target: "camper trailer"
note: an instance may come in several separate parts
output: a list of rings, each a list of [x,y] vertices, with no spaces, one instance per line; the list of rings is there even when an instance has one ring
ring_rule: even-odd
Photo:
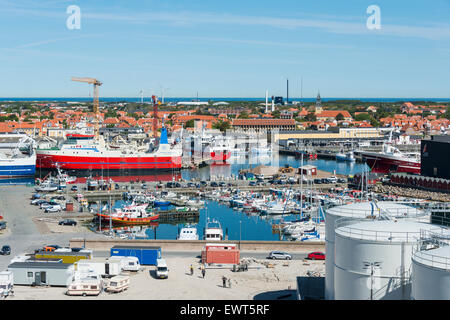
[[[79,261],[74,264],[75,271],[80,272],[94,272],[104,277],[111,277],[120,274],[122,270],[121,267],[120,261],[106,261],[103,259],[84,259]]]
[[[125,271],[139,271],[141,268],[138,258],[133,256],[111,256],[107,261],[115,262],[119,262],[122,270]]]
[[[1,272],[0,273],[0,297],[2,298],[6,297],[12,293],[13,291],[13,287],[14,281],[13,272],[11,271],[3,271]]]
[[[118,275],[120,276],[115,276],[110,279],[109,280],[105,288],[107,292],[115,293],[122,292],[128,289],[129,287],[130,281],[130,277],[125,275]]]
[[[94,295],[96,296],[100,294],[103,288],[103,281],[100,275],[94,272],[76,272],[72,281],[72,282],[67,285],[66,295],[82,295],[80,296]]]

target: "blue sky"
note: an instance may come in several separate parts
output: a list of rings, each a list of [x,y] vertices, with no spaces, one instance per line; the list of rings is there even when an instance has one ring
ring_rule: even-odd
[[[290,97],[300,96],[300,78],[303,77],[303,97],[316,97],[318,89],[323,97],[424,97],[449,98],[450,42],[450,0],[419,1],[387,0],[310,1],[296,0],[263,1],[249,0],[208,1],[198,0],[121,1],[43,0],[0,0],[0,97],[87,97],[91,90],[87,84],[70,81],[71,76],[94,77],[102,81],[100,95],[106,97],[137,97],[142,88],[146,97],[151,93],[159,95],[164,87],[166,97],[200,97],[263,97],[268,89],[270,95],[286,95],[286,77],[290,83]],[[66,26],[67,15],[66,10],[69,5],[78,5],[81,10],[81,29],[69,30]],[[381,30],[368,30],[366,8],[371,5],[378,5],[381,10]]]

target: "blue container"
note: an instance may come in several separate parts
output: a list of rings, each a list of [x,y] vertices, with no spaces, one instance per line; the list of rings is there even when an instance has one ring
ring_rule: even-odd
[[[130,256],[137,257],[141,265],[157,265],[157,259],[161,259],[161,247],[132,246],[125,246],[119,245],[111,248],[110,252],[110,256]]]

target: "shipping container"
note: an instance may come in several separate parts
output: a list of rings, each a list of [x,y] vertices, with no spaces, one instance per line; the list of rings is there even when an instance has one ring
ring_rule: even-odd
[[[34,257],[37,259],[62,259],[63,264],[64,263],[68,263],[72,264],[82,259],[91,259],[92,257],[92,253],[90,252],[64,252],[38,251],[40,252],[35,253]]]
[[[110,255],[111,257],[116,256],[130,256],[137,257],[141,265],[157,265],[157,259],[161,259],[161,247],[157,247],[135,246],[115,246],[111,248]]]
[[[201,254],[202,259],[202,263],[211,264],[239,264],[240,256],[240,252],[237,248],[236,244],[206,244]]]

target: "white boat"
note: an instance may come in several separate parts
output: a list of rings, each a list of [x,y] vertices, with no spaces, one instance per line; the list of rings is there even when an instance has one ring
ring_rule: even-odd
[[[196,199],[192,199],[187,201],[186,202],[186,206],[193,207],[203,207],[205,204],[205,202],[201,200]]]
[[[53,192],[57,190],[58,190],[58,184],[55,183],[49,180],[45,180],[42,184],[36,187],[35,190],[38,192]]]
[[[267,204],[265,208],[262,211],[262,213],[270,215],[284,214],[289,212],[288,211],[284,203],[273,203],[271,204]]]
[[[220,222],[216,220],[215,219],[211,220],[208,219],[205,229],[204,240],[211,241],[222,241],[223,239],[223,231]]]
[[[198,240],[199,238],[199,236],[197,232],[197,228],[191,225],[187,225],[181,229],[179,234],[177,238],[177,240]]]
[[[342,161],[355,162],[356,160],[352,151],[346,153],[342,153],[342,152],[336,154],[336,160],[338,161]]]

